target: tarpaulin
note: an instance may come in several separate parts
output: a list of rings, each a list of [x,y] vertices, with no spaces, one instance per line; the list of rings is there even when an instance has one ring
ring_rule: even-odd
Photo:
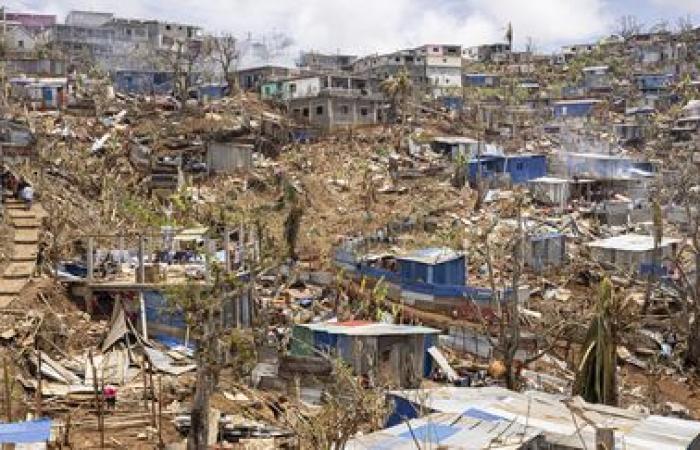
[[[15,423],[0,423],[0,443],[25,443],[44,442],[49,440],[51,427],[51,419],[39,419],[37,420]]]

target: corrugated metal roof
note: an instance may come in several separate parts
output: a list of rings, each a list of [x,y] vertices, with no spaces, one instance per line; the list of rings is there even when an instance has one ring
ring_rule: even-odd
[[[463,256],[463,254],[448,248],[427,248],[423,249],[417,250],[401,255],[397,256],[398,260],[412,261],[427,264],[438,264],[454,260]]]
[[[405,423],[352,440],[347,444],[346,449],[351,450],[377,449],[388,450],[416,450],[416,440],[422,449],[434,449],[439,445],[449,449],[479,450],[484,449],[516,449],[529,442],[542,433],[534,427],[526,427],[520,424],[514,424],[506,420],[486,420],[482,418],[466,416],[462,414],[437,413],[418,419],[410,420],[410,427]]]
[[[595,241],[587,244],[590,247],[609,249],[632,251],[649,251],[654,249],[654,236],[634,234],[625,234]],[[658,246],[663,247],[681,242],[681,239],[669,238],[663,238]]]
[[[432,328],[421,326],[400,325],[379,323],[372,323],[362,324],[355,323],[350,326],[335,322],[324,322],[322,323],[300,324],[297,326],[309,328],[314,331],[321,331],[337,335],[360,336],[404,335],[429,334],[439,334],[440,330]]]
[[[533,391],[521,393],[497,387],[475,388],[444,387],[435,389],[392,391],[392,395],[404,398],[416,404],[421,404],[434,411],[449,413],[462,414],[470,408],[477,408],[485,413],[490,414],[543,430],[549,442],[565,443],[574,447],[582,448],[581,439],[578,435],[577,427],[588,448],[595,448],[595,430],[580,417],[574,421],[571,411],[562,401],[563,397]],[[575,406],[584,412],[587,418],[602,427],[614,428],[618,443],[628,450],[645,449],[658,450],[687,448],[694,438],[700,434],[700,422],[657,416],[648,416],[629,410],[602,405],[588,404],[579,399],[574,399]]]

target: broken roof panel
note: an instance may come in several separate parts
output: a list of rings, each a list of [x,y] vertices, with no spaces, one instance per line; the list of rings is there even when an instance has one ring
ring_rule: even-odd
[[[463,256],[463,254],[448,248],[425,248],[423,249],[415,250],[402,255],[397,256],[397,260],[411,261],[426,264],[439,264],[457,259]]]
[[[651,235],[625,234],[595,241],[587,244],[590,247],[630,251],[650,251],[654,249],[654,239]],[[663,238],[659,245],[663,247],[674,244],[680,243],[681,239],[671,238]]]

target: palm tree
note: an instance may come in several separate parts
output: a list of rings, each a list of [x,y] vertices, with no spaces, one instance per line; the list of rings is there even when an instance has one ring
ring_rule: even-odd
[[[407,112],[407,104],[413,89],[412,81],[408,72],[404,68],[394,76],[383,80],[380,84],[380,89],[392,103],[392,108],[395,114],[400,108],[401,114],[401,130],[403,134],[406,122]]]
[[[593,318],[588,331],[583,348],[583,355],[577,368],[574,386],[574,394],[579,395],[589,403],[600,403],[614,406],[617,402],[616,369],[616,355],[617,333],[614,315],[613,285],[607,277],[601,281],[596,314]]]

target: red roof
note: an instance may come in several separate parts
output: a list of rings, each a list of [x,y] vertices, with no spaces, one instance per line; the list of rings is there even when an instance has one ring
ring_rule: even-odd
[[[354,320],[352,321],[339,322],[335,325],[341,326],[345,326],[352,327],[369,325],[375,322],[360,320]]]

